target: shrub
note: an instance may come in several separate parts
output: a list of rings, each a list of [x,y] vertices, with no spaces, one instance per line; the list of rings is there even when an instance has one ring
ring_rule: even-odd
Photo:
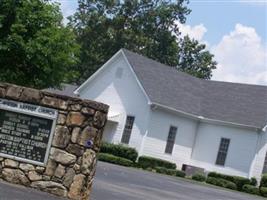
[[[176,170],[176,172],[175,176],[180,177],[185,177],[186,175],[186,173],[185,172],[180,170]]]
[[[202,182],[206,181],[206,176],[203,174],[197,173],[193,175],[192,178],[194,180]]]
[[[241,191],[243,186],[243,185],[248,184],[252,183],[251,182],[250,179],[238,176],[232,176],[218,173],[214,172],[210,172],[208,175],[208,177],[211,177],[223,179],[229,181],[230,181],[236,184],[238,190]]]
[[[174,176],[181,177],[185,177],[186,173],[185,175],[185,172],[178,170],[173,169],[169,169],[162,167],[155,167],[156,172],[158,173]]]
[[[237,187],[235,183],[228,181],[226,182],[224,182],[224,187],[229,189],[236,190],[237,190]]]
[[[238,189],[237,188],[237,187],[235,183],[221,178],[209,177],[208,177],[206,181],[207,183],[218,186],[234,190]]]
[[[210,172],[208,175],[208,177],[211,177],[224,179],[229,181],[234,182],[234,176],[227,175],[214,172]]]
[[[176,169],[176,164],[165,160],[155,158],[147,156],[140,156],[138,160],[138,162],[139,166],[145,169],[149,167],[154,168],[159,167],[163,167],[169,169]]]
[[[221,179],[213,177],[208,177],[206,181],[206,183],[207,183],[218,186],[223,187],[223,183],[220,181],[219,180]]]
[[[149,167],[150,168],[146,168],[147,171],[153,171],[153,168]]]
[[[133,148],[127,147],[120,144],[119,145],[117,144],[102,143],[100,150],[101,153],[105,153],[112,154],[112,155],[120,157],[125,158],[134,162],[135,162],[138,156],[138,155],[137,151]]]
[[[267,174],[263,174],[260,182],[260,187],[267,187]]]
[[[265,197],[267,197],[267,187],[260,187],[260,194]]]
[[[253,176],[250,180],[250,185],[255,186],[257,186],[257,179],[254,177]]]
[[[176,175],[176,170],[172,169],[168,169],[163,167],[157,167],[155,168],[157,173],[159,173],[173,176]]]
[[[167,169],[166,173],[168,174],[166,175],[176,176],[176,170],[172,169]]]
[[[256,187],[251,185],[246,184],[242,187],[242,191],[246,192],[247,193],[259,195],[260,194],[259,190],[260,189]]]
[[[250,184],[250,179],[242,177],[236,176],[234,178],[234,183],[236,184],[237,188],[237,190],[242,191],[243,186],[249,184]]]
[[[98,156],[98,160],[111,163],[120,165],[125,166],[133,166],[133,162],[130,160],[123,158],[115,156],[111,154],[103,153],[99,153]]]
[[[160,167],[155,167],[155,169],[157,173],[166,174],[166,170],[168,169]]]

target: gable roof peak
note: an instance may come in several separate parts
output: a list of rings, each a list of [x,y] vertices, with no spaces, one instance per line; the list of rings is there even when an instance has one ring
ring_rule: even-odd
[[[200,79],[179,71],[173,67],[168,66],[151,59],[125,49],[121,49],[132,68],[145,91],[152,103],[156,103],[162,105],[187,113],[211,119],[245,125],[253,127],[262,128],[267,122],[267,86],[246,84],[207,80]]]

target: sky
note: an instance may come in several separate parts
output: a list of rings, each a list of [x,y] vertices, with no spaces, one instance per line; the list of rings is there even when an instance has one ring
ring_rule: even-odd
[[[198,40],[202,43],[206,44],[208,50],[215,56],[215,60],[218,62],[217,69],[213,71],[212,80],[226,81],[251,84],[267,85],[267,0],[191,0],[188,6],[192,11],[187,17],[187,20],[185,24],[179,24],[182,35],[189,35],[190,37]],[[74,13],[78,5],[77,0],[55,0],[60,3],[62,12],[65,18],[64,20],[65,24],[67,21],[66,17]]]

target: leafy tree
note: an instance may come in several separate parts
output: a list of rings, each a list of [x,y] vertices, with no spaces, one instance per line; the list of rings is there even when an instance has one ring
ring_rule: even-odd
[[[210,78],[212,68],[210,67],[211,63],[202,60],[213,56],[207,51],[203,54],[203,45],[197,44],[193,47],[185,47],[185,45],[191,45],[196,42],[191,40],[192,44],[188,41],[184,41],[180,36],[179,28],[176,22],[185,23],[186,17],[190,12],[187,6],[188,0],[123,0],[79,0],[79,6],[75,14],[71,16],[69,25],[72,26],[76,33],[78,42],[81,46],[80,62],[77,67],[81,74],[80,78],[76,81],[82,82],[92,74],[106,61],[121,48],[126,48],[156,60],[160,62],[177,68],[202,78]],[[197,63],[199,64],[193,68],[192,66],[186,66],[183,64],[194,64]],[[199,59],[197,61],[191,62],[191,57]],[[207,69],[207,70],[199,69],[199,67]],[[205,66],[200,65],[200,63],[205,64]],[[210,73],[208,75],[201,73]],[[189,48],[190,52],[186,52]],[[196,73],[195,69],[200,73]],[[184,57],[189,55],[190,57]]]
[[[64,27],[62,23],[62,15],[57,4],[44,0],[1,0],[0,7],[0,81],[4,81],[26,86],[41,88],[52,87],[59,86],[61,82],[69,81],[78,75],[73,66],[77,63],[79,52],[79,45],[77,45],[73,31],[69,28]]]
[[[123,1],[115,0],[80,0],[78,10],[70,19],[70,24],[74,29],[78,39],[78,43],[82,46],[81,51],[79,69],[83,74],[78,81],[81,82],[89,77],[93,73],[106,61],[121,48],[125,48],[137,52],[166,64],[173,66],[177,66],[177,56],[178,48],[176,38],[179,34],[179,31],[175,21],[185,22],[185,16],[191,11],[184,6],[186,0],[180,0],[176,2],[168,0],[127,0]]]
[[[206,46],[203,44],[199,44],[199,42],[198,41],[194,39],[190,39],[189,36],[185,36],[185,37],[181,39],[178,45],[179,49],[178,56],[178,62],[177,69],[188,73],[194,76],[204,79],[210,79],[212,75],[212,70],[216,68],[217,62],[213,60],[213,56],[209,51],[205,50]]]

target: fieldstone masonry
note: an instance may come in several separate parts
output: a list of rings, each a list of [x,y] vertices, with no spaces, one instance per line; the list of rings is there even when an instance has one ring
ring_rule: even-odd
[[[24,163],[23,162],[0,157],[0,179],[16,184],[20,184],[26,186],[34,188],[60,196],[67,197],[70,199],[85,200],[89,199],[92,182],[95,173],[96,161],[96,155],[99,150],[103,131],[107,116],[108,106],[97,102],[64,96],[54,94],[34,89],[22,87],[10,84],[0,83],[0,98],[9,99],[56,109],[58,110],[58,117],[48,160],[45,167]],[[89,140],[94,143],[90,148],[87,144]]]

